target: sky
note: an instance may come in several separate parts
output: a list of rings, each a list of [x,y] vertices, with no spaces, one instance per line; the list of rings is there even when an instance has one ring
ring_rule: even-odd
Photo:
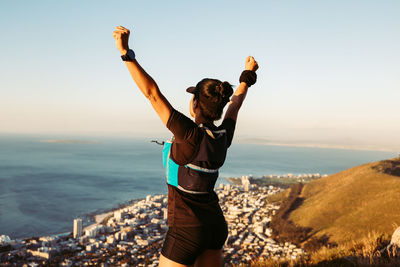
[[[247,56],[252,55],[259,62],[258,81],[250,89],[239,115],[235,136],[238,141],[274,144],[373,149],[400,151],[400,15],[400,1],[250,1],[22,1],[0,1],[0,134],[38,133],[51,135],[114,136],[139,136],[169,138],[170,134],[132,80],[116,48],[112,33],[117,24],[131,29],[130,46],[135,52],[138,61],[155,80],[162,92],[176,109],[189,116],[189,96],[184,90],[206,77],[219,79],[237,85]]]

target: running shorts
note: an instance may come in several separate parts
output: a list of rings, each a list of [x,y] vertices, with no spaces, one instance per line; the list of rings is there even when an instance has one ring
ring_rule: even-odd
[[[216,225],[209,225],[197,227],[169,227],[164,242],[162,249],[161,254],[167,258],[178,263],[186,265],[192,265],[200,254],[207,249],[211,249],[218,250],[222,248],[228,236],[228,228],[226,223],[222,224]]]

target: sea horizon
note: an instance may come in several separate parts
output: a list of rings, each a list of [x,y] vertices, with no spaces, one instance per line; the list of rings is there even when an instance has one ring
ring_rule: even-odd
[[[398,156],[400,153],[400,147],[396,146],[372,144],[364,142],[358,142],[354,141],[350,143],[342,142],[339,140],[319,140],[315,141],[307,140],[282,140],[244,135],[246,136],[234,136],[233,143],[244,144],[252,144],[270,146],[301,147],[308,148],[335,149],[361,151],[373,151],[394,153]],[[0,132],[0,137],[34,137],[43,138],[43,140],[73,140],[96,143],[98,139],[134,139],[141,140],[146,139],[159,140],[157,141],[168,140],[173,136],[169,133],[165,134],[159,133],[154,134],[122,133],[99,132],[77,133],[67,133],[57,132],[53,133],[41,132]]]

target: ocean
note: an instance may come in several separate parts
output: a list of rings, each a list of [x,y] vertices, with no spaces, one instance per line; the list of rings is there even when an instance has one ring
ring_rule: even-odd
[[[63,137],[38,135],[0,135],[0,234],[9,235],[11,239],[56,234],[72,231],[73,219],[79,217],[84,218],[84,225],[90,222],[90,214],[98,213],[115,208],[134,199],[142,198],[150,194],[167,194],[167,188],[164,181],[164,173],[161,157],[161,146],[152,143],[150,138],[73,137],[81,142],[59,141]],[[218,183],[228,183],[225,178],[252,174],[256,177],[262,175],[291,173],[296,174],[311,173],[332,174],[360,164],[395,157],[396,152],[312,148],[243,144],[234,142],[228,153],[225,165],[220,169],[220,177]],[[57,141],[42,141],[51,139]]]

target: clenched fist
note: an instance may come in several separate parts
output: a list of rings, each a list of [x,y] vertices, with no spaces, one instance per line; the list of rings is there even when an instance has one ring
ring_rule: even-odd
[[[113,37],[115,38],[116,42],[116,46],[119,51],[120,51],[121,55],[125,55],[129,49],[129,47],[128,42],[130,33],[129,29],[127,29],[121,26],[117,26],[114,32],[113,33]]]
[[[248,56],[246,59],[245,64],[245,70],[247,70],[256,71],[258,68],[258,64],[252,56]]]

